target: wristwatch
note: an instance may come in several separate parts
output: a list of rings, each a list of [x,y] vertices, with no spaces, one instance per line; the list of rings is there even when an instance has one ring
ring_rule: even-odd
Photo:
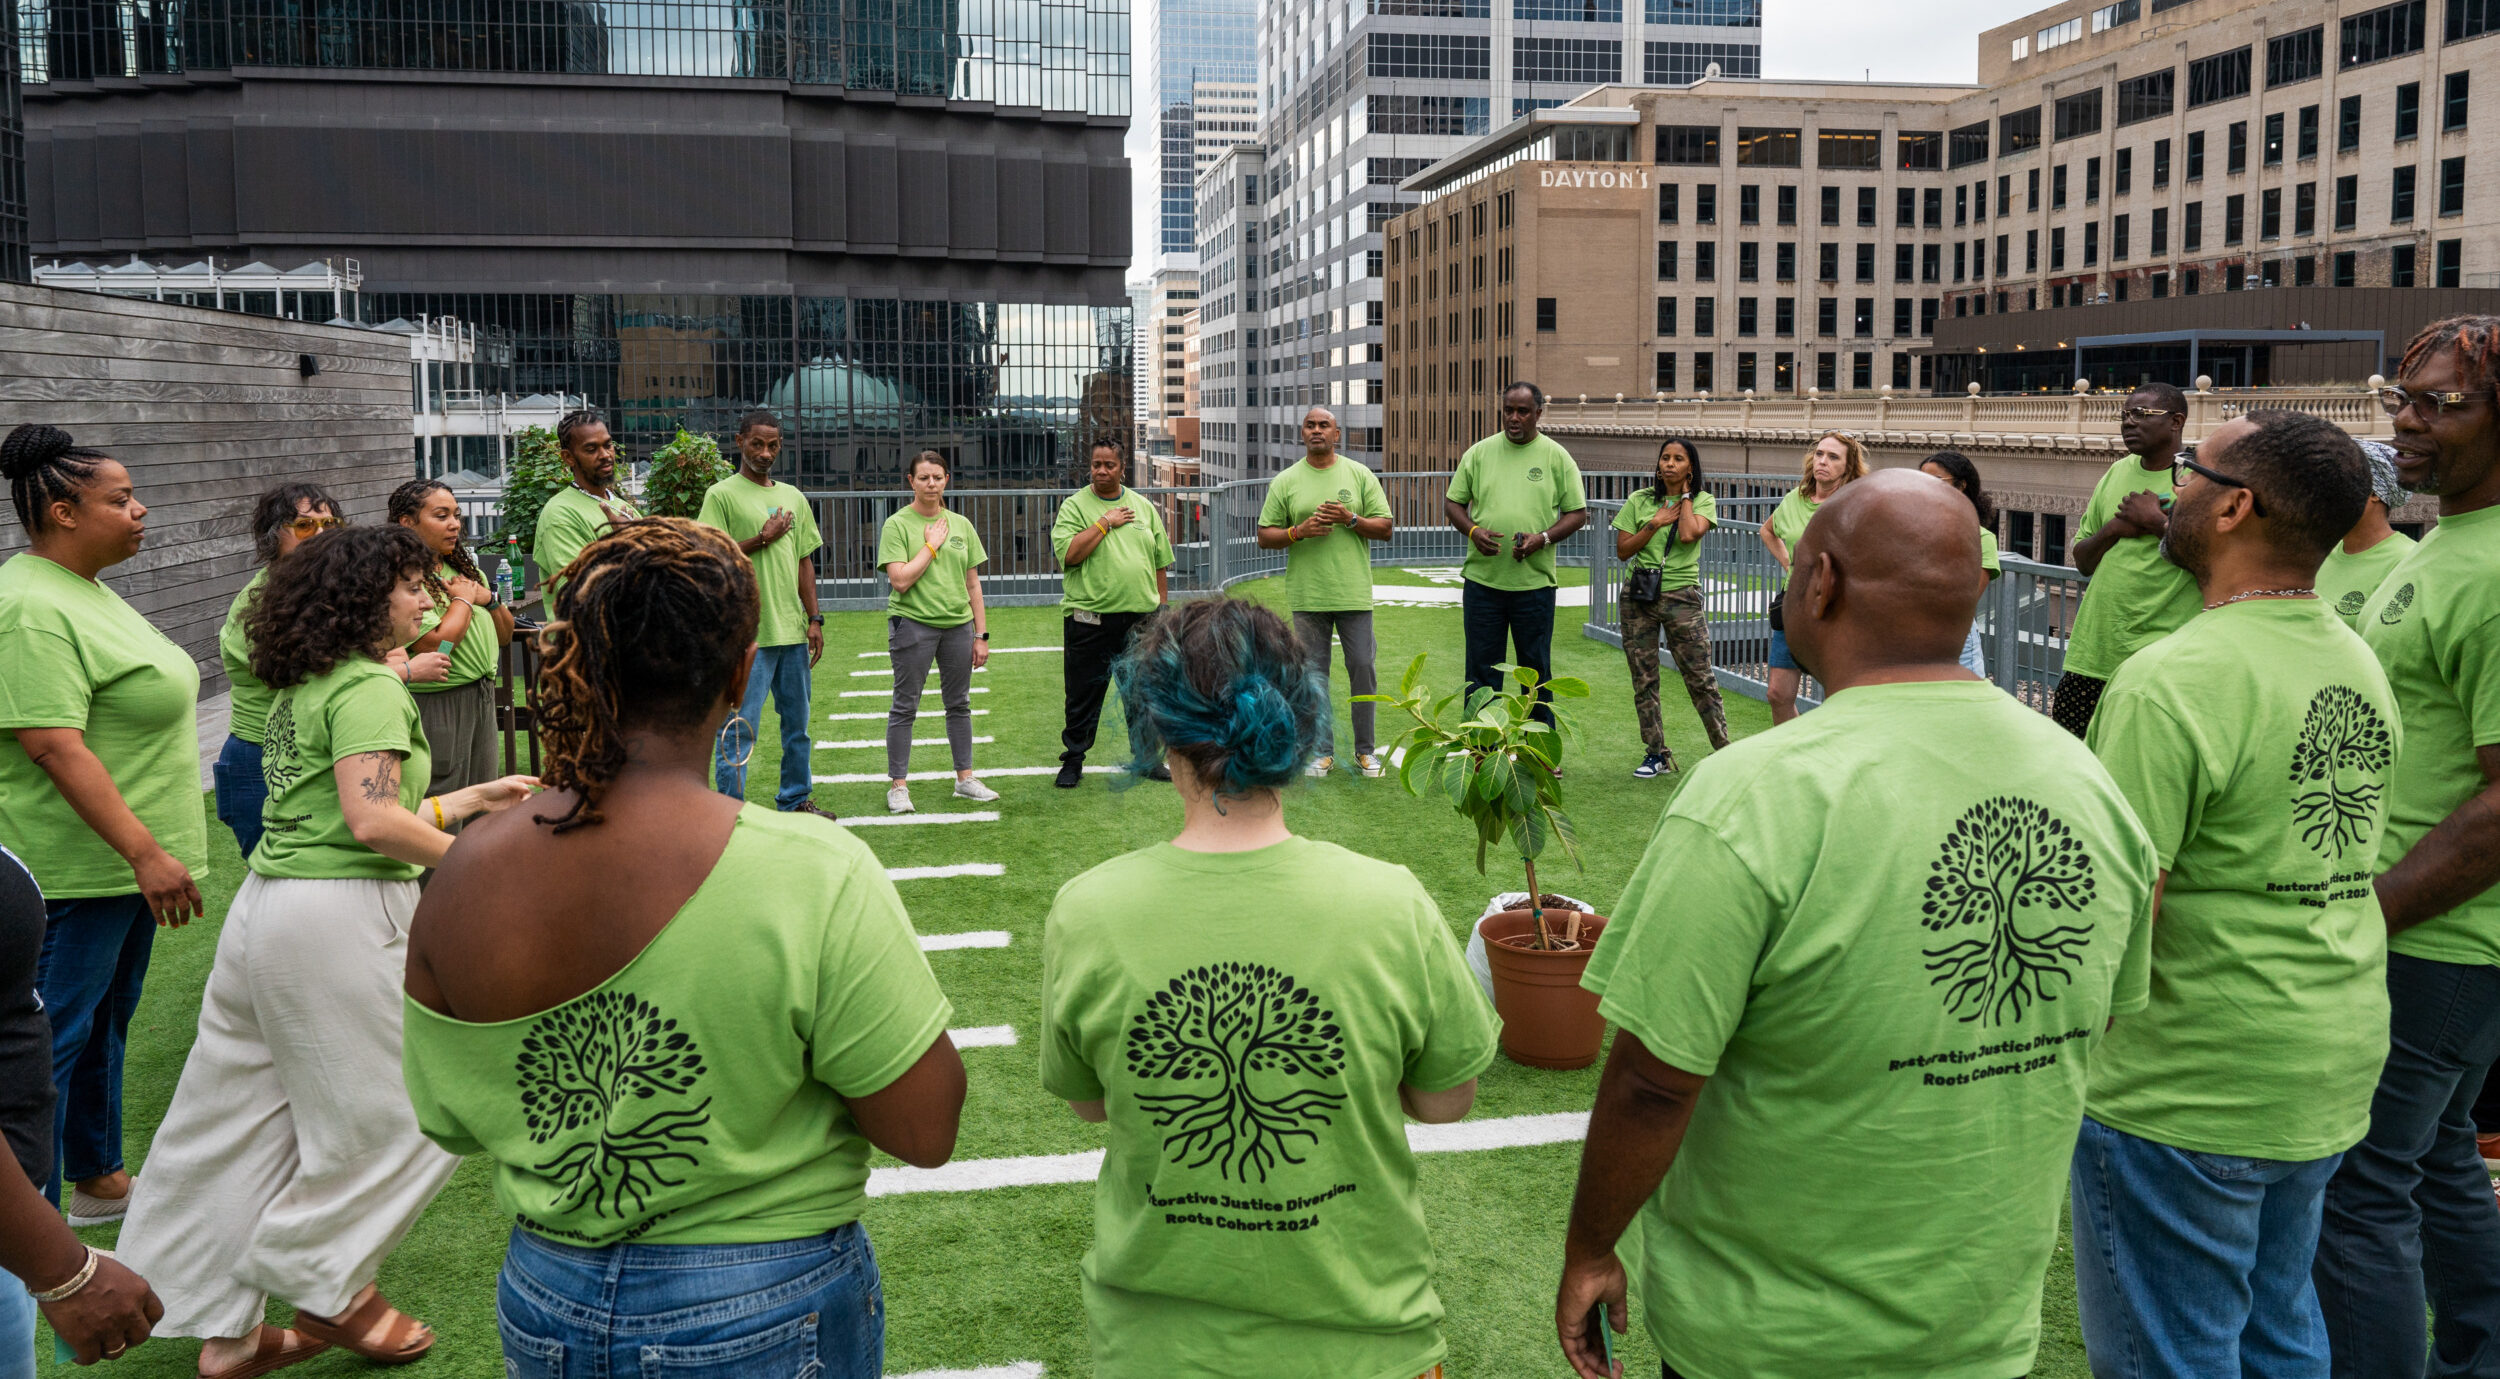
[[[824,625],[826,619],[824,614],[820,613],[809,615],[808,621],[811,625],[820,626]]]
[[[977,640],[987,642],[990,638],[990,634],[986,631],[980,631],[975,634]]]

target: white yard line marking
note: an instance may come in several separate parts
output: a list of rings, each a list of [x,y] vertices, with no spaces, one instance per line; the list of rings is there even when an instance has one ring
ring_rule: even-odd
[[[963,863],[949,865],[925,867],[898,867],[885,869],[889,881],[901,881],[966,877],[995,877],[1004,875],[1004,865],[997,863]]]
[[[838,712],[827,715],[830,721],[863,721],[884,720],[888,718],[888,711],[867,711],[865,712]],[[973,716],[984,716],[991,712],[986,709],[973,709],[968,712]]]
[[[990,648],[990,654],[1047,653],[1059,653],[1064,649],[1059,645],[1035,646],[994,647]],[[856,654],[859,659],[871,659],[890,658],[890,651],[867,651]]]
[[[937,825],[991,822],[999,821],[1001,815],[996,811],[972,811],[974,812],[927,814],[920,813],[876,815],[838,818],[836,822],[846,828],[932,824]]]
[[[1011,943],[1011,934],[1006,931],[970,931],[950,934],[922,935],[919,940],[922,951],[927,952],[966,949],[991,949],[1008,947]]]
[[[904,1375],[888,1376],[888,1379],[1045,1379],[1047,1372],[1042,1362],[1020,1361],[1003,1365],[969,1369],[942,1369],[919,1371]]]
[[[923,1192],[967,1192],[1009,1187],[1093,1182],[1100,1175],[1104,1154],[1098,1150],[1074,1154],[1027,1156],[962,1161],[937,1168],[883,1167],[872,1170],[866,1194],[878,1196]],[[1585,1137],[1587,1113],[1568,1112],[1464,1121],[1448,1125],[1408,1125],[1406,1129],[1411,1149],[1419,1153],[1460,1152],[1575,1142]]]
[[[819,740],[814,743],[815,750],[851,750],[881,748],[887,745],[883,738],[831,741]],[[912,746],[939,746],[948,745],[949,739],[942,737],[912,739]],[[996,739],[991,736],[975,736],[971,740],[975,745],[993,743]]]
[[[1014,1028],[1008,1025],[962,1028],[949,1031],[950,1039],[958,1049],[1013,1046],[1018,1041]]]
[[[890,667],[882,669],[873,669],[848,672],[849,676],[853,678],[878,677],[891,677],[894,671]],[[988,666],[973,667],[973,673],[987,673]],[[935,678],[937,671],[933,664],[930,674]]]
[[[838,697],[850,697],[891,698],[892,691],[888,689],[872,689],[868,690],[838,692]],[[991,691],[985,686],[976,686],[969,689],[970,694],[985,694]]]
[[[1054,776],[1060,768],[1053,766],[979,768],[975,775],[984,779],[1001,777]],[[817,784],[863,784],[889,781],[890,777],[881,772],[814,775],[813,782]],[[910,772],[905,779],[912,781],[954,780],[954,774],[950,769]],[[1082,769],[1088,775],[1117,773],[1126,768],[1106,766],[1087,766]]]

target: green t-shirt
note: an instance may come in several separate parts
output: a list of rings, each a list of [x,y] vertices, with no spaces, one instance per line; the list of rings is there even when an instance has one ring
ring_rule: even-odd
[[[1063,606],[1098,613],[1147,612],[1159,606],[1155,572],[1171,565],[1176,557],[1161,516],[1154,504],[1125,486],[1115,499],[1104,500],[1088,486],[1061,500],[1051,532],[1052,547],[1063,566]],[[1071,567],[1065,564],[1070,544],[1078,534],[1115,507],[1125,507],[1136,516],[1134,521],[1108,530],[1084,561]]]
[[[1445,496],[1463,506],[1474,523],[1500,535],[1498,554],[1486,557],[1470,541],[1462,570],[1466,579],[1491,588],[1515,591],[1555,587],[1553,547],[1549,545],[1521,560],[1512,556],[1513,535],[1551,528],[1562,513],[1585,509],[1586,501],[1580,473],[1572,456],[1557,442],[1541,432],[1525,446],[1515,445],[1501,432],[1473,444],[1463,454]]]
[[[1992,581],[2001,575],[2000,552],[1995,533],[1983,527],[1981,531],[1981,563]]]
[[[1801,485],[1788,491],[1774,509],[1769,519],[1773,533],[1788,550],[1793,565],[1796,546],[1809,523],[1823,503],[1809,497],[1810,488]]]
[[[720,529],[741,543],[755,539],[775,508],[792,513],[793,525],[779,540],[751,553],[761,603],[757,645],[765,648],[806,642],[808,623],[800,588],[801,565],[824,544],[811,505],[797,487],[777,480],[761,486],[738,473],[709,487],[696,521]]]
[[[610,498],[599,500],[570,483],[549,498],[540,512],[532,555],[542,586],[546,608],[552,617],[562,571],[585,547],[609,530],[608,511],[627,520],[641,515],[620,487],[612,489]]]
[[[1367,611],[1373,607],[1370,542],[1349,526],[1332,528],[1326,536],[1297,541],[1286,550],[1286,593],[1292,611]],[[1269,485],[1256,523],[1262,527],[1293,527],[1307,521],[1323,503],[1335,501],[1359,518],[1386,518],[1392,514],[1376,476],[1361,463],[1339,455],[1327,469],[1313,468],[1306,457],[1273,477]]]
[[[2088,581],[2070,632],[2063,671],[2107,680],[2129,656],[2180,627],[2200,610],[2201,604],[2193,578],[2161,555],[2158,537],[2131,537],[2113,543]],[[2132,454],[2114,463],[2098,481],[2079,524],[2079,539],[2091,536],[2116,516],[2125,497],[2137,492],[2151,491],[2167,508],[2173,493],[2173,470],[2147,471]]]
[[[2130,658],[2106,687],[2087,740],[2127,796],[2168,874],[2154,935],[2149,1007],[2116,1023],[2093,1059],[2086,1111],[2102,1123],[2144,1139],[2195,1152],[2302,1162],[2341,1152],[2362,1139],[2388,1044],[2384,921],[2372,887],[2385,813],[2385,783],[2403,746],[2393,693],[2370,651],[2318,600],[2248,601],[2209,611]]]
[[[926,542],[926,528],[941,518],[948,524],[947,539],[909,590],[889,594],[889,614],[906,617],[933,628],[959,627],[973,619],[966,573],[986,562],[988,553],[970,520],[953,511],[941,511],[940,518],[924,518],[908,504],[887,518],[881,531],[877,554],[879,568],[908,562],[920,554]]]
[[[252,597],[266,584],[267,567],[260,568],[233,599],[219,634],[219,657],[230,682],[231,708],[230,735],[257,744],[274,695],[252,671],[245,620]]]
[[[2347,625],[2357,632],[2362,631],[2361,612],[2384,578],[2416,547],[2417,541],[2401,532],[2395,532],[2359,554],[2346,554],[2340,542],[2332,548],[2319,569],[2315,586],[2319,595]]]
[[[2003,1379],[2028,1372],[2037,1347],[2042,1280],[2054,1245],[2093,1047],[2111,1014],[2143,1007],[2155,856],[2122,794],[2079,741],[1983,681],[1861,685],[1832,694],[1816,712],[1723,749],[1688,772],[1602,936],[1584,978],[1607,1016],[1667,1063],[1709,1077],[1671,1170],[1641,1212],[1634,1287],[1665,1358],[1685,1374],[1810,1379],[1832,1376]],[[1843,1164],[1849,1188],[1800,1198],[1800,1185],[1826,1181]]]
[[[672,919],[631,962],[590,992],[539,1014],[499,1023],[468,1023],[404,1002],[403,1074],[421,1131],[450,1153],[491,1155],[496,1202],[528,1231],[572,1245],[758,1243],[805,1239],[858,1219],[864,1202],[870,1148],[844,1100],[880,1092],[913,1067],[944,1031],[953,1011],[934,979],[898,896],[875,858],[855,837],[820,821],[745,804],[721,859]]]
[[[2485,787],[2475,749],[2500,743],[2500,507],[2442,519],[2382,582],[2361,614],[2362,635],[2380,662],[2396,695],[2407,747],[2393,775],[2377,870],[2383,874],[2401,860],[2422,837]],[[2416,924],[2389,939],[2391,952],[2457,964],[2500,965],[2500,887],[2494,887],[2446,913]]]
[[[450,655],[449,673],[443,681],[411,681],[406,688],[417,694],[436,693],[466,686],[497,673],[500,645],[492,614],[483,608],[473,608],[460,641],[436,648]],[[448,595],[421,617],[420,636],[434,631],[451,605]],[[458,574],[446,563],[437,569],[437,577],[447,582]]]
[[[48,900],[135,894],[139,890],[131,867],[87,825],[15,738],[14,729],[75,728],[83,731],[85,744],[107,770],[119,794],[161,847],[203,881],[207,875],[206,815],[202,800],[196,710],[200,677],[195,662],[112,590],[27,551],[0,565],[0,843],[24,859]]]
[[[346,819],[333,769],[338,761],[363,753],[390,752],[401,756],[398,803],[413,812],[425,797],[432,759],[414,701],[394,670],[371,657],[359,656],[276,694],[264,735],[262,771],[268,795],[261,814],[265,832],[248,861],[251,869],[264,876],[311,879],[416,879],[425,869],[384,856],[356,839]]]
[[[1673,523],[1661,526],[1628,564],[1633,568],[1654,568],[1662,571],[1661,591],[1695,587],[1699,582],[1700,541],[1682,541]],[[1662,504],[1646,486],[1628,497],[1611,524],[1618,532],[1636,532],[1664,507],[1672,507],[1672,502]],[[1715,526],[1716,509],[1714,496],[1705,491],[1694,496],[1692,511]]]
[[[1207,855],[1162,844],[1103,863],[1061,887],[1044,933],[1042,1082],[1055,1097],[1105,1101],[1110,1145],[1095,1192],[1094,1240],[1079,1269],[1099,1379],[1258,1375],[1266,1379],[1412,1379],[1443,1357],[1430,1239],[1397,1089],[1448,1090],[1476,1076],[1492,1062],[1499,1025],[1434,903],[1407,869],[1301,837],[1251,852]],[[1279,897],[1321,895],[1326,905],[1279,905]]]

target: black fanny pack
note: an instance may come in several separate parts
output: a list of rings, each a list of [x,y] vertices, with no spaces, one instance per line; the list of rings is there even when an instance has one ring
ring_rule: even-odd
[[[1768,624],[1771,631],[1784,633],[1784,608],[1785,588],[1781,588],[1770,601],[1768,611]]]
[[[1659,568],[1648,566],[1636,566],[1630,572],[1623,589],[1623,598],[1630,602],[1644,604],[1657,601],[1661,595],[1663,574]]]

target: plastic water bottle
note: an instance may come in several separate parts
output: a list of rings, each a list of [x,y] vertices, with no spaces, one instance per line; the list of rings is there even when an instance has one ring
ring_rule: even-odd
[[[517,533],[507,533],[504,555],[497,577],[499,602],[508,604],[515,598],[519,576],[521,554],[517,539]]]

